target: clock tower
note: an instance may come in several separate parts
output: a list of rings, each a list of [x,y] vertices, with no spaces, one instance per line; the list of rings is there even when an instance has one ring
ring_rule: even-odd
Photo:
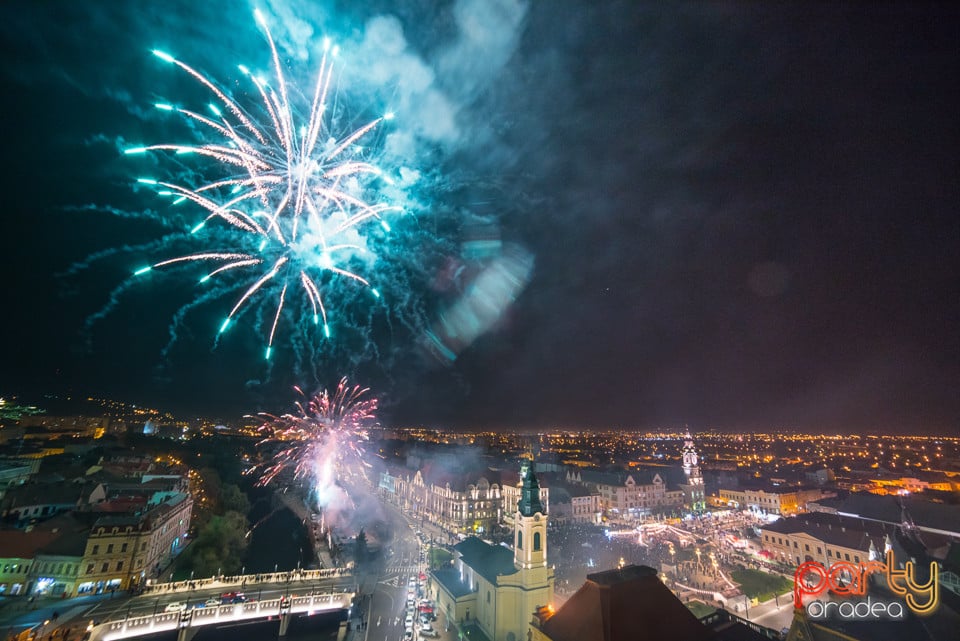
[[[695,513],[701,513],[705,508],[705,492],[699,464],[699,458],[689,429],[684,436],[684,443],[682,451],[682,463],[686,481],[683,487],[685,495],[685,502],[691,511]]]

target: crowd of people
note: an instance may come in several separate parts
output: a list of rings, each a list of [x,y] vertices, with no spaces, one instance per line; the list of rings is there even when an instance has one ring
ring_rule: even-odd
[[[713,594],[730,592],[729,568],[748,562],[747,544],[756,534],[754,528],[763,519],[753,514],[730,511],[688,518],[681,522],[673,521],[671,526],[662,521],[640,531],[623,527],[610,527],[579,523],[552,524],[549,536],[549,555],[556,568],[556,590],[561,596],[576,591],[585,580],[588,574],[631,564],[640,564],[671,572],[667,582],[684,600],[697,599],[711,601]],[[703,555],[699,560],[694,556],[697,549]]]

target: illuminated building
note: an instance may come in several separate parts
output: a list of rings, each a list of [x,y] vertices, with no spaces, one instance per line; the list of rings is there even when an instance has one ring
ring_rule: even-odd
[[[516,507],[513,551],[503,546],[489,544],[476,537],[469,537],[454,547],[455,558],[453,567],[433,572],[433,582],[438,606],[448,618],[462,625],[476,625],[491,641],[523,641],[529,638],[531,613],[552,603],[554,591],[554,568],[547,563],[547,512],[540,499],[539,483],[533,469],[524,468],[520,497]]]
[[[705,494],[703,478],[701,474],[698,455],[691,435],[688,431],[684,438],[684,444],[682,452],[682,465],[686,482],[680,486],[684,494],[684,505],[695,514],[703,513],[705,506]]]
[[[746,509],[767,514],[782,515],[791,515],[806,511],[808,503],[819,500],[823,495],[822,491],[818,488],[794,488],[769,484],[752,488],[734,489],[720,489],[719,493],[721,501],[733,508]]]
[[[128,589],[142,584],[148,579],[156,578],[160,569],[183,547],[190,525],[193,500],[188,494],[180,494],[168,499],[159,505],[141,514],[103,516],[97,519],[90,531],[84,550],[81,576],[77,592],[101,592],[112,589]]]

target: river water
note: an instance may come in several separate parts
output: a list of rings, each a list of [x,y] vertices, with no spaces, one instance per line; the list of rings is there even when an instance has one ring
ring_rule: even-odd
[[[246,573],[272,572],[275,568],[280,571],[294,569],[298,567],[309,567],[314,560],[309,537],[301,520],[288,509],[271,505],[270,494],[257,498],[248,518],[251,524],[259,524],[254,527],[245,560]]]

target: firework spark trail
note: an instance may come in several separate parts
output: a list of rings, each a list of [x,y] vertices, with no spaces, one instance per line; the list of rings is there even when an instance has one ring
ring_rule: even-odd
[[[276,87],[241,64],[238,68],[256,89],[258,112],[249,110],[207,76],[172,55],[159,50],[151,51],[157,58],[184,71],[211,92],[215,101],[207,106],[213,118],[170,103],[155,103],[156,109],[177,114],[214,138],[194,144],[155,144],[126,148],[125,155],[162,154],[195,155],[214,161],[226,174],[198,186],[141,178],[137,182],[178,203],[188,201],[207,213],[190,233],[209,243],[231,243],[232,249],[215,249],[162,260],[135,270],[137,277],[155,269],[204,261],[225,263],[210,270],[199,282],[204,283],[226,272],[250,275],[252,282],[230,310],[220,327],[221,335],[254,299],[276,295],[276,310],[267,333],[266,358],[270,358],[290,285],[303,291],[315,325],[321,325],[324,338],[331,336],[325,292],[336,278],[368,288],[375,300],[381,295],[368,279],[355,272],[355,261],[375,259],[366,243],[375,235],[389,234],[391,227],[383,216],[401,209],[385,202],[375,202],[377,185],[393,185],[390,175],[372,161],[372,145],[360,143],[394,116],[389,112],[351,130],[336,131],[335,111],[329,104],[338,49],[326,39],[307,117],[298,118],[298,95],[284,75],[277,48],[264,15],[255,10],[256,21],[268,42]],[[209,225],[216,220],[241,235],[223,234],[224,225]]]
[[[260,475],[256,484],[265,487],[286,471],[292,472],[294,479],[311,479],[318,506],[323,509],[350,501],[338,480],[340,474],[363,473],[365,467],[363,443],[368,440],[368,428],[375,424],[378,400],[367,397],[368,389],[349,385],[347,378],[342,378],[333,394],[326,390],[309,397],[299,388],[294,388],[303,399],[296,402],[296,412],[277,416],[262,412],[256,417],[264,421],[258,429],[263,436],[260,446],[274,451],[269,461],[251,469],[248,473]]]

